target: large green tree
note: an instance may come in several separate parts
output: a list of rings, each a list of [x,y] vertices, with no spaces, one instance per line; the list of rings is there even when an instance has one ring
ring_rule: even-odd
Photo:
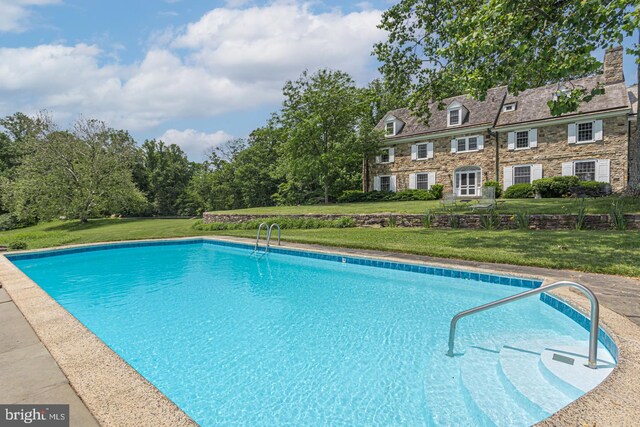
[[[186,189],[193,174],[194,167],[180,147],[174,144],[167,145],[162,141],[154,140],[145,140],[141,148],[140,162],[136,168],[134,174],[137,186],[146,194],[152,208],[152,213],[156,215],[176,215],[181,213]]]
[[[373,48],[382,62],[381,71],[389,80],[404,80],[411,75],[411,107],[428,118],[429,101],[438,101],[451,96],[465,93],[482,100],[490,88],[505,84],[512,93],[550,83],[567,81],[599,71],[603,64],[591,55],[594,49],[608,47],[619,43],[639,27],[640,17],[637,0],[504,0],[443,2],[435,0],[403,0],[384,13],[380,27],[388,32],[388,39]],[[592,90],[575,87],[550,106],[554,115],[576,110],[580,102],[600,93],[598,89]],[[638,44],[630,51],[638,54]]]
[[[361,180],[361,168],[364,151],[362,144],[371,140],[359,139],[358,128],[361,122],[364,105],[363,100],[352,78],[344,72],[323,69],[311,74],[305,71],[298,80],[287,82],[284,87],[284,101],[282,110],[279,116],[279,123],[282,128],[284,143],[281,148],[280,169],[287,181],[288,188],[311,193],[317,190],[326,204],[332,195],[338,196],[343,190],[357,188]]]
[[[41,133],[40,137],[28,142],[28,153],[16,171],[15,178],[6,189],[6,198],[11,212],[24,222],[47,219],[60,215],[86,222],[91,216],[107,213],[128,213],[136,209],[144,203],[144,198],[134,185],[131,175],[131,168],[134,156],[135,143],[127,132],[107,128],[101,121],[80,119],[70,131],[60,131],[50,124]]]

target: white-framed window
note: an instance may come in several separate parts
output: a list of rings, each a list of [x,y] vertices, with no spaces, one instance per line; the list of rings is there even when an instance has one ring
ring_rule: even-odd
[[[586,159],[582,160],[578,160],[562,163],[562,176],[575,176],[584,181],[593,181],[610,183],[610,159]]]
[[[482,186],[481,173],[481,168],[476,166],[471,166],[467,167],[463,167],[456,170],[455,175],[455,189],[457,196],[463,197],[468,196],[474,197],[481,195]]]
[[[542,169],[542,164],[532,164],[526,165],[505,166],[503,169],[503,189],[505,190],[515,184],[529,184],[538,179],[543,178]]]
[[[380,191],[391,191],[391,177],[389,176],[381,176],[380,179]]]
[[[429,173],[417,173],[416,176],[416,189],[419,189],[428,190],[432,184],[429,180]]]
[[[515,133],[515,147],[516,149],[520,149],[529,148],[529,131],[518,131],[516,132]]]
[[[531,184],[531,168],[530,164],[525,166],[515,166],[513,169],[513,184]]]
[[[395,121],[387,121],[385,125],[385,135],[388,136],[392,136],[396,134],[396,129],[395,131],[396,125]]]
[[[373,187],[375,191],[387,191],[396,192],[396,175],[383,175],[381,176],[374,176],[373,183]]]
[[[389,151],[388,149],[382,152],[380,156],[380,163],[388,163],[390,162],[390,158]]]
[[[461,124],[461,108],[454,108],[448,110],[448,126],[456,126]]]
[[[584,142],[594,142],[594,123],[591,121],[587,122],[577,123],[577,143]]]
[[[417,159],[427,159],[428,157],[428,146],[427,142],[422,144],[417,144]]]
[[[516,108],[516,103],[508,103],[503,106],[503,112],[507,112],[514,111]]]
[[[537,147],[537,129],[533,128],[535,129],[522,130],[510,132],[508,134],[508,150],[521,150],[533,148]]]
[[[470,152],[482,150],[484,147],[484,137],[480,135],[476,136],[463,137],[452,140],[452,153],[459,152]]]
[[[376,163],[380,164],[381,163],[393,163],[395,159],[395,149],[393,148],[387,148],[381,150],[379,155],[377,156],[376,157]]]
[[[592,120],[588,121],[584,121],[568,124],[568,143],[573,144],[577,143],[580,144],[597,142],[603,140],[603,120]]]
[[[573,164],[574,169],[573,174],[577,177],[582,181],[596,181],[596,176],[597,162],[594,160],[589,160],[587,161],[575,161]]]

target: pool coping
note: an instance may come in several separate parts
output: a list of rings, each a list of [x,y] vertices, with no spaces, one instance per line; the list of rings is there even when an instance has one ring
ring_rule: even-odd
[[[10,252],[0,256],[0,283],[6,290],[58,364],[78,395],[101,425],[128,426],[151,425],[184,426],[197,424],[177,406],[83,325],[15,266],[5,255],[32,254],[69,249],[110,246],[166,242],[171,243],[201,241],[225,242],[246,245],[252,243],[252,239],[218,236],[152,239],[72,245],[28,251]],[[548,426],[562,424],[586,424],[622,425],[635,421],[640,413],[640,403],[633,399],[640,394],[640,384],[634,383],[633,379],[640,377],[640,329],[626,318],[602,306],[601,311],[601,326],[618,346],[618,366],[598,387],[538,424]],[[456,261],[449,264],[417,259],[408,260],[400,254],[386,252],[384,257],[372,256],[364,251],[288,243],[274,248],[274,252],[298,251],[352,258],[382,260],[387,263],[409,264],[443,269],[472,271],[480,274],[505,276],[504,272],[497,272],[493,269],[475,266],[452,267]],[[589,302],[585,297],[567,289],[560,289],[551,293],[582,313],[589,313]],[[559,278],[516,272],[508,275],[535,280],[543,279],[546,285]]]

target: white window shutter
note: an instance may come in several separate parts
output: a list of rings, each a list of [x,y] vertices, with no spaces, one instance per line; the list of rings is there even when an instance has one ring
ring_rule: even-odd
[[[509,166],[505,166],[503,169],[503,189],[505,190],[510,187],[513,183],[513,167]]]
[[[531,183],[535,180],[540,179],[543,177],[542,172],[542,164],[535,164],[531,166]]]
[[[610,183],[610,159],[606,159],[602,160],[597,160],[597,174],[596,181]]]
[[[481,135],[477,137],[477,146],[478,150],[483,150],[484,148],[484,137],[485,136]]]
[[[529,140],[529,146],[530,148],[534,148],[537,147],[537,129],[533,129],[529,130],[529,136],[528,134]]]
[[[411,145],[411,160],[417,160],[418,150],[418,146],[414,144],[415,145]]]
[[[428,172],[428,188],[430,189],[436,182],[436,172]]]
[[[452,139],[451,142],[451,153],[456,153],[457,151],[457,139]]]
[[[395,149],[393,148],[389,148],[389,162],[392,163],[394,162],[395,158]]]
[[[563,162],[562,165],[562,176],[572,176],[573,174],[573,163],[571,162]]]
[[[381,187],[381,181],[379,176],[375,176],[374,179],[373,183],[374,181],[373,188],[374,186],[374,191],[380,191]]]
[[[417,187],[416,175],[417,174],[413,173],[409,175],[409,189],[416,189]]]
[[[396,177],[395,175],[391,175],[390,178],[390,191],[392,192],[396,192]]]
[[[509,132],[508,135],[508,150],[514,150],[515,148],[515,132]]]
[[[434,142],[433,144],[432,142],[427,144],[427,159],[433,159],[434,157]]]
[[[576,125],[575,123],[572,123],[568,124],[568,144],[572,144],[577,142],[576,131]]]
[[[375,157],[375,163],[381,163],[381,156],[379,155]]]
[[[603,139],[603,121],[601,120],[595,120],[594,123],[594,140],[597,141],[602,141]]]

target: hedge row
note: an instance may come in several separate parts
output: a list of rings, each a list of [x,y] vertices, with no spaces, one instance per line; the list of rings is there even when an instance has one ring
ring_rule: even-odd
[[[552,177],[535,180],[532,184],[516,184],[509,187],[504,194],[504,198],[531,198],[537,193],[543,198],[574,197],[580,196],[599,197],[608,195],[610,188],[609,184],[603,182],[585,181],[581,181],[578,177],[572,176],[563,176],[559,177]]]
[[[428,190],[411,189],[398,192],[382,191],[377,191],[365,192],[357,190],[344,191],[338,199],[338,203],[370,202],[377,201],[411,201],[438,200],[442,197],[444,186],[440,184],[435,184]]]
[[[265,223],[269,226],[275,222],[283,229],[308,229],[331,228],[348,228],[356,226],[354,218],[345,217],[333,220],[324,220],[312,218],[271,217],[273,218],[261,218],[239,223],[214,222],[206,224],[201,220],[197,220],[192,227],[197,230],[205,231],[228,230],[236,230],[257,229],[261,223]]]

